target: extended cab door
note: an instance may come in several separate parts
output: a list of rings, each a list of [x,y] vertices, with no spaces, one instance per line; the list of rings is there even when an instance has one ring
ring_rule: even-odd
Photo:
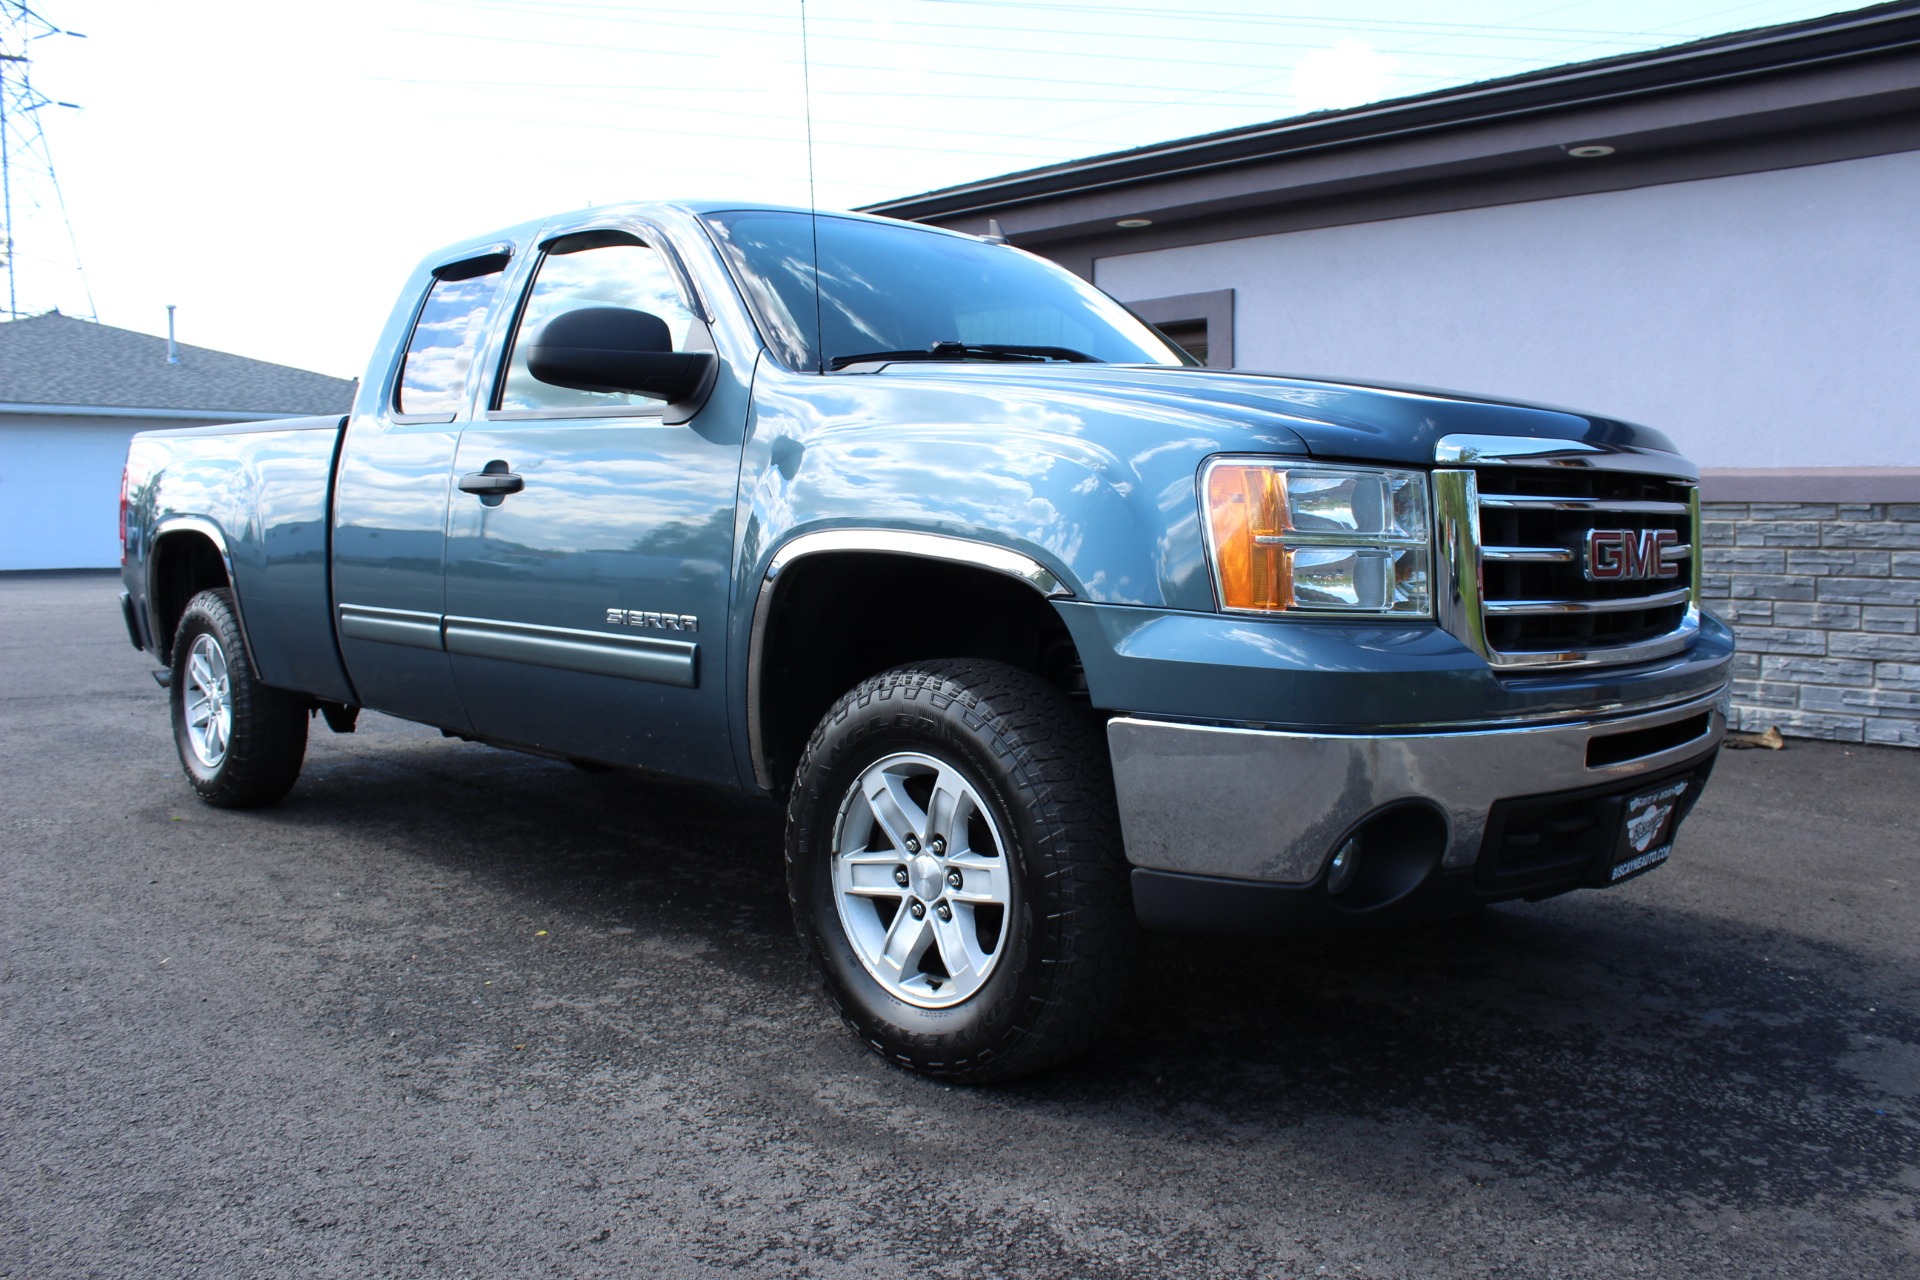
[[[725,646],[735,502],[745,414],[741,395],[712,394],[690,420],[666,421],[662,402],[634,395],[572,390],[537,381],[527,369],[526,347],[550,319],[575,308],[615,306],[646,311],[666,321],[676,350],[712,349],[703,309],[662,236],[646,227],[584,226],[546,240],[514,320],[492,393],[460,437],[454,477],[506,475],[511,492],[454,492],[448,528],[445,637],[459,691],[476,734],[571,756],[732,783],[738,780],[727,727]]]
[[[366,392],[346,430],[337,471],[333,518],[333,595],[343,660],[363,706],[447,728],[468,728],[441,636],[444,595],[444,551],[454,453],[471,398],[477,358],[500,309],[511,246],[496,245],[427,272],[404,300],[382,343],[403,353],[382,384]]]

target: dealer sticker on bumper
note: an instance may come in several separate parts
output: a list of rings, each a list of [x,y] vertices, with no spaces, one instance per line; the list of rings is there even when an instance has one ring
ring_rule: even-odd
[[[1616,881],[1651,867],[1667,859],[1672,849],[1671,829],[1673,816],[1680,800],[1690,785],[1690,779],[1679,779],[1628,798],[1625,814],[1625,839],[1628,855],[1611,869],[1610,881]]]

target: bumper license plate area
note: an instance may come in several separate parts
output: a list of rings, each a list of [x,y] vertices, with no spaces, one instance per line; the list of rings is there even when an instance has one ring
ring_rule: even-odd
[[[1713,763],[1710,759],[1630,784],[1503,801],[1492,808],[1486,839],[1475,871],[1476,887],[1486,897],[1540,899],[1581,887],[1609,887],[1659,866],[1671,853],[1674,835],[1702,789]]]
[[[1613,863],[1608,873],[1607,884],[1614,884],[1658,866],[1669,857],[1683,803],[1694,789],[1691,777],[1681,777],[1635,792],[1627,797]]]

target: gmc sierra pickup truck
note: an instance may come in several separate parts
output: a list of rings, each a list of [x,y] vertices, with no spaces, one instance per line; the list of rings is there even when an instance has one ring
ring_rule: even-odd
[[[1568,411],[1438,392],[1205,369],[1087,282],[1003,242],[874,218],[718,203],[605,207],[517,227],[430,255],[407,281],[347,416],[143,433],[132,442],[123,491],[125,618],[134,645],[157,656],[188,781],[212,805],[268,805],[294,786],[313,716],[344,732],[363,707],[555,759],[660,772],[785,798],[787,882],[801,939],[853,1032],[887,1059],[952,1080],[1005,1080],[1079,1052],[1125,1007],[1140,928],[1275,933],[1413,920],[1621,882],[1664,861],[1721,745],[1731,635],[1700,607],[1698,472],[1656,431]]]

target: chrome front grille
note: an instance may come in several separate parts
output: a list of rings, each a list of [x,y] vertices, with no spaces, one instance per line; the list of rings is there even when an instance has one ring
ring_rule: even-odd
[[[1648,458],[1646,454],[1589,456],[1542,466],[1542,458],[1434,472],[1435,496],[1447,569],[1437,603],[1441,623],[1496,666],[1595,665],[1643,661],[1685,648],[1698,626],[1698,488],[1692,477],[1625,469]],[[1625,555],[1672,571],[1674,576],[1595,581],[1587,570],[1595,531],[1630,546]],[[1687,469],[1683,461],[1665,454],[1676,471]]]

